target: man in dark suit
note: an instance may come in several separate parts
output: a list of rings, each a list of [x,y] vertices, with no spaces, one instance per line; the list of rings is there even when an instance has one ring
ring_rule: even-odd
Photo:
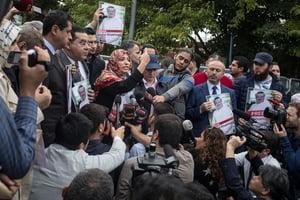
[[[75,82],[76,83],[84,80],[88,80],[89,82],[89,71],[88,66],[85,61],[87,58],[89,50],[89,39],[85,29],[81,27],[77,26],[73,26],[71,31],[72,39],[63,49],[58,51],[58,54],[63,65],[63,66],[72,65],[76,67],[76,71],[72,77],[72,84],[69,85],[73,86]],[[90,89],[88,91],[88,98],[90,102],[94,101],[94,97],[95,95],[94,90]],[[77,111],[79,105],[75,105],[75,108],[73,105],[72,110],[73,111]],[[68,93],[69,91],[72,88],[68,88]]]
[[[209,125],[208,112],[210,112],[212,108],[212,103],[207,101],[206,96],[211,95],[225,93],[229,93],[231,100],[232,108],[236,108],[236,99],[235,94],[233,90],[219,83],[224,74],[225,67],[224,63],[218,60],[208,62],[207,69],[207,75],[208,81],[202,84],[195,86],[190,94],[187,105],[186,117],[192,121],[194,129],[195,136],[200,136],[203,130]],[[233,133],[224,133],[228,135]]]
[[[94,87],[94,83],[95,81],[100,75],[102,71],[105,67],[105,62],[101,57],[100,55],[97,55],[97,49],[98,45],[101,45],[102,41],[97,41],[96,34],[96,32],[91,28],[86,28],[86,31],[88,35],[90,46],[88,56],[86,61],[89,69],[89,80],[93,89],[95,89]]]
[[[67,99],[66,80],[66,76],[65,69],[61,62],[56,54],[56,50],[63,48],[72,38],[71,34],[72,24],[70,16],[64,12],[59,10],[54,10],[47,15],[44,20],[43,31],[43,37],[44,43],[49,52],[52,65],[49,70],[48,78],[42,83],[51,90],[52,96],[52,100],[50,105],[47,109],[43,110],[43,112],[45,119],[42,123],[43,136],[45,143],[46,147],[54,142],[55,136],[54,130],[57,122],[61,116],[67,115]]]

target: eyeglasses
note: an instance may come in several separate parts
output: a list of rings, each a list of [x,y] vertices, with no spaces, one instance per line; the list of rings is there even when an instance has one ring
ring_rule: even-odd
[[[190,60],[183,58],[185,57],[179,56],[178,57],[179,60],[184,60],[184,63],[189,64],[190,62]]]

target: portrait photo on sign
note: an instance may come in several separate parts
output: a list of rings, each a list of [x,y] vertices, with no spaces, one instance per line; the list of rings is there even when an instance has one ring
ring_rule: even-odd
[[[208,114],[209,121],[211,126],[220,128],[223,131],[225,135],[234,134],[235,132],[235,125],[234,116],[232,111],[232,107],[230,95],[229,93],[221,93],[223,94],[211,95],[206,96],[207,101],[212,103],[212,108],[210,112]]]
[[[255,128],[261,129],[265,129],[269,128],[270,124],[270,120],[268,118],[264,117],[264,110],[268,107],[272,109],[273,109],[274,106],[272,104],[268,99],[272,99],[273,101],[273,96],[272,94],[273,90],[259,89],[252,88],[248,88],[247,97],[246,109],[246,113],[250,114],[250,115],[258,122],[253,124]]]
[[[101,42],[118,46],[120,46],[122,42],[122,38],[124,29],[125,9],[125,7],[118,5],[99,1],[99,7],[104,9],[103,10],[104,15],[99,21],[99,26],[96,32],[97,40]]]
[[[91,89],[91,86],[88,80],[82,80],[84,81],[77,82],[75,83],[73,88],[72,89],[72,97],[73,101],[77,108],[79,108],[79,109],[85,105],[90,103],[88,97],[88,90]]]

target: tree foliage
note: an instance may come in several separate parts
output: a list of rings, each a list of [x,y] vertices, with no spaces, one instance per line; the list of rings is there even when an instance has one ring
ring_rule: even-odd
[[[150,43],[156,46],[161,54],[164,54],[171,50],[184,46],[188,46],[192,48],[204,59],[213,52],[217,52],[228,58],[230,36],[233,35],[233,55],[243,55],[247,57],[251,60],[257,51],[266,51],[272,54],[275,60],[279,62],[285,68],[281,71],[285,73],[293,73],[296,66],[300,64],[300,45],[299,41],[300,35],[300,9],[299,0],[230,0],[226,1],[222,0],[171,0],[167,1],[163,0],[137,0],[137,5],[135,29],[135,39],[141,43]],[[81,25],[87,24],[92,18],[94,12],[98,6],[98,2],[93,0],[63,0],[64,5],[62,8],[66,10],[73,18],[75,23]],[[126,18],[124,39],[128,39],[128,33],[131,9],[131,1],[119,0],[108,0],[104,2],[107,2],[121,5],[126,7]],[[207,42],[200,36],[199,32],[209,32],[214,38]]]

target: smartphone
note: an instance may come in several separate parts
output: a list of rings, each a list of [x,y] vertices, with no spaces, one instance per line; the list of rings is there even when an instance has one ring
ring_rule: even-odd
[[[10,52],[7,59],[7,63],[11,64],[18,65],[20,64],[20,60],[22,52],[20,51],[10,51]]]
[[[7,61],[7,63],[15,65],[19,65],[20,64],[20,60],[22,52],[20,51],[11,51],[8,56]],[[27,51],[28,57],[28,65],[31,67],[35,65],[36,65],[37,59],[37,54],[35,50],[33,49],[31,49]]]

